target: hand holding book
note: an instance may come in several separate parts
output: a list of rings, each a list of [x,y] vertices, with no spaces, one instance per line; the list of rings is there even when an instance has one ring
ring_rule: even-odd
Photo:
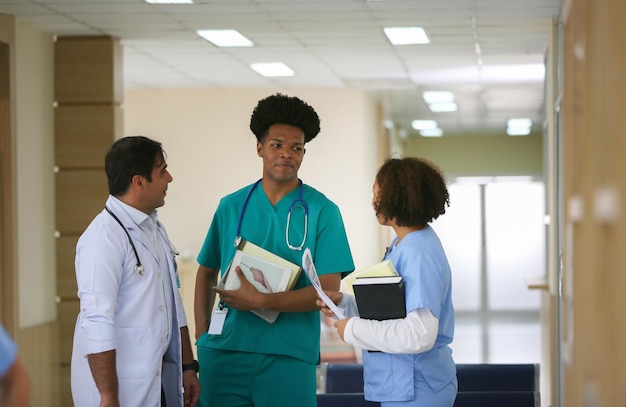
[[[240,310],[254,310],[258,308],[257,304],[259,293],[267,292],[258,289],[258,286],[250,281],[240,266],[238,266],[229,271],[231,273],[231,279],[236,280],[236,287],[231,283],[228,289],[222,284],[212,288],[216,293],[220,295],[220,300],[225,306]]]
[[[242,241],[235,253],[230,265],[219,284],[214,290],[220,294],[222,301],[239,310],[248,310],[270,323],[274,323],[280,312],[267,309],[261,309],[253,303],[254,298],[259,298],[258,292],[268,294],[291,290],[300,271],[300,267],[281,258],[247,241]]]

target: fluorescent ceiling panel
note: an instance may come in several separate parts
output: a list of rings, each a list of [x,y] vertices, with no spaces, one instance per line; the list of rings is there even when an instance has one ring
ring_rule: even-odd
[[[219,47],[250,47],[254,46],[253,42],[235,30],[198,30],[197,34]]]
[[[413,128],[413,129],[417,130],[436,129],[438,126],[436,121],[434,120],[413,120],[411,124]]]
[[[148,3],[153,4],[193,4],[193,0],[144,0]]]
[[[289,67],[285,64],[280,62],[274,63],[256,63],[251,65],[251,68],[263,76],[268,77],[281,77],[294,76],[295,72]]]
[[[422,27],[385,27],[384,31],[390,42],[394,45],[405,45],[424,44],[428,44],[430,41],[425,31]]]
[[[452,92],[446,91],[427,91],[423,93],[423,97],[425,101],[429,104],[436,103],[448,103],[454,101],[454,96]]]
[[[458,110],[458,107],[456,103],[452,102],[448,102],[444,103],[432,103],[428,105],[430,110],[433,112],[454,112]]]
[[[443,134],[443,130],[440,128],[435,128],[433,129],[424,129],[419,131],[420,135],[424,137],[441,137]]]
[[[516,118],[512,119],[507,120],[507,127],[512,128],[530,128],[532,124],[532,123],[531,119],[527,118]]]

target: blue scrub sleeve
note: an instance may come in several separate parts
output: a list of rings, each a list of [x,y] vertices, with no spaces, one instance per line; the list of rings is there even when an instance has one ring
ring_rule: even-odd
[[[11,338],[6,331],[3,326],[0,325],[0,377],[4,376],[9,369],[14,364],[17,357],[17,346]]]

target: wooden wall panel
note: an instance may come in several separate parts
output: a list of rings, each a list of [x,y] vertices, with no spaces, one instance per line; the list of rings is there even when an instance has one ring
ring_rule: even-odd
[[[78,103],[82,104],[97,103],[121,103],[123,90],[121,82],[122,77],[121,50],[119,41],[111,37],[58,37],[55,46],[55,100],[60,104],[71,104]]]
[[[61,364],[69,366],[71,362],[71,356],[74,330],[77,316],[79,311],[79,300],[73,301],[61,301],[57,306],[59,317],[59,327],[61,350],[59,357]]]
[[[564,104],[566,108],[564,116],[564,195],[566,203],[577,203],[565,208],[566,238],[564,292],[564,406],[626,406],[626,353],[620,350],[626,342],[626,296],[622,293],[626,283],[626,206],[626,181],[623,175],[626,170],[623,156],[626,146],[622,133],[626,125],[626,116],[623,111],[626,101],[626,80],[623,73],[626,69],[626,29],[623,23],[626,19],[626,2],[622,0],[572,0],[570,13],[564,24]]]
[[[89,171],[85,170],[77,171],[68,170],[57,173],[56,180],[56,227],[62,234],[78,234],[82,233],[91,221],[103,208],[108,195],[108,191],[107,180],[102,169]]]
[[[65,406],[69,407],[73,406],[73,401],[71,393],[71,371],[69,366],[62,366],[60,369],[60,379],[59,377],[60,385],[60,390],[59,388],[61,402],[60,406],[66,407]]]
[[[12,64],[11,49],[12,45],[13,17],[0,15],[0,192],[0,320],[10,334],[14,334],[14,327],[16,311],[14,305],[17,301],[14,294],[14,285],[17,280],[14,276],[16,272],[14,265],[14,228],[13,221],[15,217],[13,211],[13,191],[12,182],[13,176],[12,159],[12,146],[11,101]]]
[[[121,120],[115,120],[121,116],[121,107],[104,103],[103,105],[60,105],[55,110],[55,162],[57,166],[64,169],[69,168],[103,168],[105,155],[116,135],[121,133]]]
[[[74,264],[75,258],[75,250],[79,235],[63,235],[56,239],[56,259],[57,281],[57,296],[64,300],[77,299],[77,287]]]
[[[55,351],[58,346],[58,326],[56,322],[43,324],[19,330],[16,339],[19,345],[20,352],[20,356],[29,373],[31,384],[31,406],[47,406],[54,407],[58,406],[67,407],[72,406],[72,404],[59,404],[58,402],[60,393],[59,388],[60,384],[58,372],[52,368],[59,364],[58,355]]]
[[[71,406],[70,367],[74,329],[79,307],[74,266],[75,248],[78,238],[94,217],[102,210],[108,195],[107,179],[104,170],[105,155],[114,140],[120,137],[123,130],[121,102],[123,93],[122,70],[122,48],[117,39],[110,37],[59,37],[55,44],[55,164],[59,170],[56,177],[56,228],[59,233],[56,249],[57,255],[57,312],[59,324],[56,372],[59,377],[59,396],[62,406]]]

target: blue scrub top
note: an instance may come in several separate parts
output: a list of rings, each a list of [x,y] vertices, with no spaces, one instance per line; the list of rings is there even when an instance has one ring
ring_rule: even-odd
[[[393,250],[386,255],[384,259],[390,259],[405,282],[406,304],[407,313],[422,308],[430,310],[439,320],[439,329],[433,349],[417,354],[390,354],[382,352],[364,352],[363,358],[364,364],[365,396],[367,400],[386,401],[406,401],[415,399],[415,377],[422,377],[436,393],[455,379],[456,368],[449,345],[453,341],[455,320],[452,302],[451,271],[443,248],[439,239],[429,225],[426,229],[410,233],[403,238]],[[394,247],[397,237],[390,246]]]
[[[6,331],[2,325],[0,325],[0,378],[3,377],[10,368],[14,364],[17,357],[17,346]]]
[[[296,188],[272,207],[260,183],[253,191],[246,206],[241,225],[241,237],[300,266],[304,248],[310,248],[318,275],[342,272],[342,276],[353,270],[354,266],[342,218],[338,207],[321,193],[308,185],[303,185],[302,196],[308,207],[308,225],[306,242],[302,251],[288,249],[285,237],[288,210],[294,199],[298,197],[300,188]],[[249,311],[230,309],[221,335],[204,335],[198,340],[197,345],[219,349],[291,356],[312,363],[319,363],[320,315],[318,310],[307,312],[282,312],[274,323],[270,324]],[[221,199],[197,260],[200,265],[225,272],[235,252],[234,241],[236,236],[240,213],[246,196],[252,184]],[[292,211],[289,231],[291,245],[298,246],[302,240],[304,232],[304,211],[297,205]],[[305,273],[301,273],[294,290],[310,285]]]

